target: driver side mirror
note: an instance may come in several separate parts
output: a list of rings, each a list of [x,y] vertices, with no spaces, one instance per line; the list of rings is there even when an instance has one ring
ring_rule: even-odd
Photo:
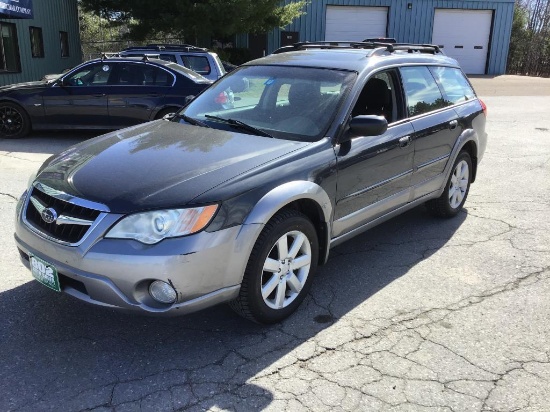
[[[368,115],[358,115],[360,116],[353,117],[349,123],[349,129],[341,142],[346,141],[359,136],[379,136],[386,132],[388,125],[386,118],[382,116]]]

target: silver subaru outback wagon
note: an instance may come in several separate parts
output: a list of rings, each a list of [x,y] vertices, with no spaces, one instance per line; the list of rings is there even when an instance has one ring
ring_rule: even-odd
[[[212,85],[171,118],[159,120],[93,138],[48,159],[33,177],[17,205],[15,240],[22,260],[37,281],[55,291],[66,293],[93,304],[150,314],[184,314],[225,302],[246,318],[262,323],[278,322],[294,312],[310,289],[317,267],[327,262],[330,248],[388,219],[423,203],[434,216],[453,217],[462,209],[486,146],[486,110],[455,60],[445,57],[437,46],[372,42],[348,43],[300,43],[242,66]],[[234,105],[220,105],[221,95],[230,88],[234,96]]]

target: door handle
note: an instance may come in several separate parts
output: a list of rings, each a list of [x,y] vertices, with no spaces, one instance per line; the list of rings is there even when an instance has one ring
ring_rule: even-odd
[[[105,93],[101,94],[101,93],[99,94],[93,94],[92,97],[105,97],[106,95]]]
[[[399,146],[402,147],[406,147],[410,145],[411,141],[411,137],[409,136],[404,136],[399,139]]]
[[[456,129],[458,125],[458,121],[456,120],[452,120],[454,121],[449,122],[449,129],[452,130]]]

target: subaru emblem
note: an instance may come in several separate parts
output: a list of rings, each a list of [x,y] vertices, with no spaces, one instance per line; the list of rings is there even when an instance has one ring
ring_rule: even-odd
[[[41,212],[41,216],[44,221],[49,224],[55,222],[58,216],[56,211],[52,208],[46,208]]]

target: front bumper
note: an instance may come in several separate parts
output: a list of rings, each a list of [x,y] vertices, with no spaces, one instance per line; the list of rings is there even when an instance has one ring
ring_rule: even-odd
[[[62,291],[84,301],[97,305],[156,314],[185,314],[234,299],[238,294],[249,255],[262,226],[257,224],[237,226],[215,232],[202,232],[189,236],[164,240],[155,245],[145,245],[133,240],[104,239],[102,235],[122,216],[109,213],[86,237],[78,246],[67,246],[45,238],[30,228],[22,221],[19,213],[16,222],[15,240],[23,263],[29,268],[29,255],[34,255],[54,265],[58,272]],[[154,280],[161,280],[172,284],[176,290],[178,298],[174,304],[161,304],[153,300],[148,292],[148,286]]]

